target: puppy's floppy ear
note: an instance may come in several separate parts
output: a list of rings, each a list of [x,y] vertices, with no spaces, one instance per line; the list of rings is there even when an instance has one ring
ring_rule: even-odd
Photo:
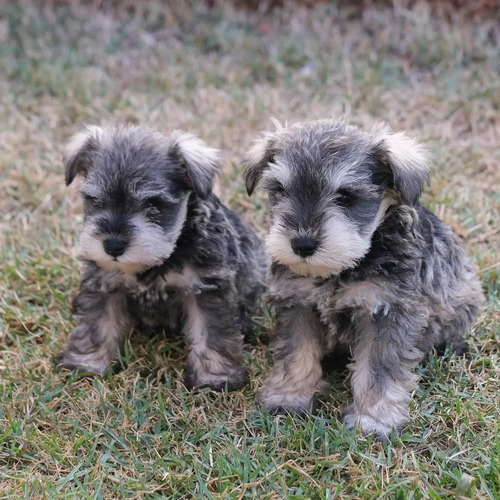
[[[246,183],[246,187],[248,195],[251,195],[255,189],[269,163],[273,161],[273,159],[276,154],[276,138],[274,133],[270,132],[264,132],[260,138],[255,141],[253,145],[245,154],[243,159],[244,171],[244,175]]]
[[[430,177],[428,153],[425,148],[414,140],[402,133],[394,133],[385,125],[380,125],[372,131],[372,135],[375,155],[392,177],[392,184],[400,196],[402,202],[408,204],[415,204],[418,200],[426,183],[428,182]]]
[[[222,167],[222,164],[219,150],[207,146],[206,143],[192,134],[180,131],[176,131],[171,135],[173,142],[171,152],[180,163],[185,170],[188,183],[195,193],[202,199],[206,199],[212,191],[215,180]]]
[[[63,160],[65,168],[65,179],[66,185],[70,185],[78,174],[86,175],[93,161],[93,154],[98,148],[101,142],[104,133],[103,129],[97,126],[87,126],[85,130],[74,135],[68,143],[65,149]]]

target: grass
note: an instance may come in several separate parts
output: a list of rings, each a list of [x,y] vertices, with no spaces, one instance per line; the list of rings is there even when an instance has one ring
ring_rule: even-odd
[[[196,498],[500,498],[500,483],[498,326],[499,322],[499,136],[498,31],[493,17],[477,18],[460,9],[439,13],[424,3],[374,4],[365,8],[319,2],[309,9],[290,2],[267,13],[238,10],[226,2],[209,9],[197,2],[195,6],[124,2],[100,11],[76,2],[13,2],[2,7],[0,32],[3,67],[0,97],[2,115],[0,183],[0,498]],[[262,233],[263,201],[245,196],[239,160],[258,132],[270,126],[270,116],[290,121],[347,113],[355,123],[366,127],[380,119],[425,141],[434,156],[433,182],[423,201],[462,236],[478,267],[488,301],[470,336],[471,353],[465,358],[432,359],[420,368],[422,381],[412,400],[412,416],[405,434],[388,445],[346,431],[339,422],[341,409],[350,399],[345,373],[332,373],[331,399],[314,417],[276,419],[256,409],[255,394],[270,366],[265,332],[273,326],[267,309],[255,320],[260,339],[250,352],[251,381],[245,390],[232,394],[188,393],[182,383],[185,354],[181,341],[135,334],[127,338],[122,355],[128,369],[109,379],[83,378],[55,371],[52,363],[73,325],[69,303],[78,285],[77,236],[82,211],[75,189],[64,189],[61,160],[64,142],[84,123],[145,122],[164,131],[179,127],[192,131],[223,150],[227,166],[219,190],[222,198]]]

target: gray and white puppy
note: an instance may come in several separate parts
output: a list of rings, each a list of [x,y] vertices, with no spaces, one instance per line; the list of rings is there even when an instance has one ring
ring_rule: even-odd
[[[345,412],[344,421],[349,428],[359,425],[364,433],[374,432],[382,439],[387,438],[393,429],[400,429],[408,418],[408,402],[416,381],[415,369],[425,355],[434,349],[441,351],[447,346],[460,354],[466,347],[463,336],[472,324],[482,300],[480,284],[459,240],[446,225],[419,203],[420,193],[429,177],[428,160],[422,147],[402,133],[393,133],[383,124],[366,133],[342,120],[320,120],[291,125],[263,135],[245,157],[247,190],[251,194],[259,182],[268,194],[268,233],[266,243],[273,262],[270,292],[277,312],[277,329],[274,347],[274,367],[261,392],[260,400],[263,407],[275,413],[287,411],[306,412],[311,409],[314,395],[325,389],[320,362],[326,354],[341,351],[350,354],[351,381],[354,400]]]
[[[268,259],[257,236],[239,220],[238,216],[225,207],[212,192],[213,183],[221,167],[219,153],[191,134],[176,131],[167,137],[145,127],[130,126],[105,129],[93,126],[75,136],[67,147],[64,161],[68,186],[79,173],[84,177],[81,193],[84,199],[84,221],[80,238],[81,256],[84,261],[80,290],[74,301],[78,324],[71,334],[61,358],[61,365],[74,369],[105,374],[115,359],[123,336],[133,325],[148,330],[163,328],[183,330],[189,351],[186,384],[190,387],[226,388],[234,390],[243,386],[246,380],[243,339],[251,331],[251,314],[259,294],[263,291]]]

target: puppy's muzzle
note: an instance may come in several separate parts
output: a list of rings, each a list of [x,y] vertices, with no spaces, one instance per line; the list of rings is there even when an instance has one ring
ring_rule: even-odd
[[[291,241],[291,245],[293,252],[301,257],[308,257],[313,255],[317,248],[318,244],[317,240],[310,238],[293,238]]]
[[[112,238],[104,240],[103,245],[105,252],[109,255],[116,258],[120,256],[124,253],[127,246],[127,242],[123,240]]]

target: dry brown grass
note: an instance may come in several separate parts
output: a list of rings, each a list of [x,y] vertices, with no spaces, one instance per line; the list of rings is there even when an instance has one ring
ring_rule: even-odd
[[[320,3],[309,9],[289,2],[266,13],[234,10],[228,2],[208,8],[196,2],[194,9],[151,2],[98,10],[78,2],[43,4],[42,8],[21,1],[5,7],[0,29],[6,71],[0,82],[2,115],[0,185],[0,240],[2,265],[0,287],[0,497],[144,497],[163,494],[171,497],[277,498],[289,495],[312,498],[453,498],[455,494],[494,499],[500,495],[498,454],[499,380],[498,363],[499,189],[498,152],[499,137],[498,28],[492,16],[473,19],[461,9],[442,17],[425,3],[354,7]],[[270,116],[290,121],[344,114],[363,127],[382,119],[419,138],[429,146],[435,158],[432,184],[425,194],[424,202],[457,230],[478,264],[488,302],[471,336],[471,355],[463,359],[432,360],[422,368],[422,386],[415,394],[413,416],[405,436],[388,447],[348,433],[339,424],[340,407],[349,399],[343,374],[333,376],[332,399],[315,418],[275,420],[255,410],[254,393],[269,365],[264,344],[252,348],[250,386],[240,394],[188,394],[180,382],[185,353],[179,342],[133,335],[122,353],[129,368],[111,380],[75,379],[54,371],[51,360],[60,349],[72,325],[68,296],[79,286],[75,238],[82,213],[74,190],[64,189],[61,160],[63,144],[84,122],[142,121],[165,131],[183,127],[222,149],[228,165],[220,187],[221,197],[259,230],[262,222],[262,199],[249,200],[243,190],[239,158],[260,130],[270,126]],[[257,327],[261,334],[271,323],[265,309]],[[475,481],[468,491],[468,475]]]

